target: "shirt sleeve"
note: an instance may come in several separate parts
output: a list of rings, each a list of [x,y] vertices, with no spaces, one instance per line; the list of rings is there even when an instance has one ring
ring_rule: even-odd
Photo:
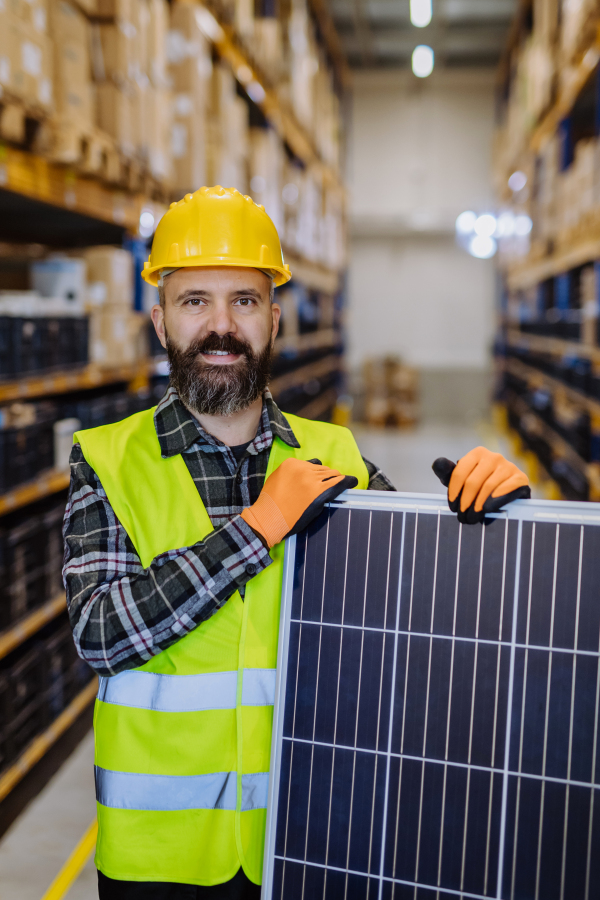
[[[170,551],[158,556],[144,569],[133,543],[117,518],[95,472],[85,459],[79,445],[74,445],[71,455],[71,480],[63,530],[65,549],[63,574],[70,620],[78,653],[98,674],[108,676],[139,666],[183,637],[219,610],[231,595],[272,562],[269,553],[257,536],[239,515],[214,530],[203,540],[189,547]]]
[[[383,472],[374,464],[365,458],[363,456],[363,461],[367,467],[369,478],[368,490],[391,491],[396,491],[395,487]]]

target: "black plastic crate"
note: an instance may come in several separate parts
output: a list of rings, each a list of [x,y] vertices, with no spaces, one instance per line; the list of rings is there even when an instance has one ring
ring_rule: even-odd
[[[10,714],[11,722],[16,721],[22,712],[34,701],[38,701],[43,697],[45,674],[45,656],[41,644],[35,643],[15,660],[5,671],[10,680],[11,687],[10,702]]]
[[[12,334],[13,346],[13,375],[42,371],[44,368],[44,353],[46,322],[44,318],[33,317],[29,318],[14,317],[13,322]]]
[[[65,622],[44,640],[45,694],[49,719],[51,720],[61,713],[93,675],[91,668],[82,660],[78,657],[69,623]]]
[[[32,610],[59,595],[63,588],[62,579],[63,552],[62,521],[64,514],[65,500],[42,501],[27,509],[6,517],[0,534],[0,631],[11,626]]]

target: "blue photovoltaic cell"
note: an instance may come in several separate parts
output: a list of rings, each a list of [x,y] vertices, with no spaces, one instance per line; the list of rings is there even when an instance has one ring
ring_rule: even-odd
[[[289,589],[284,595],[286,667],[282,677],[274,801],[267,838],[266,891],[267,900],[393,900],[484,900],[597,900],[600,896],[600,755],[598,748],[600,681],[600,516],[594,504],[581,504],[566,522],[560,504],[515,505],[518,514],[501,515],[480,526],[461,526],[440,502],[372,492],[355,505],[351,501],[328,509],[296,540]]]

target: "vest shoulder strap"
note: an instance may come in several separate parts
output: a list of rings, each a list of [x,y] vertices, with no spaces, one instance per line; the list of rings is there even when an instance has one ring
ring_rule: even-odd
[[[189,546],[203,539],[212,529],[212,524],[181,454],[162,459],[155,428],[154,408],[134,415],[117,423],[77,432],[73,441],[79,442],[86,460],[97,474],[115,514],[129,535],[145,568],[160,552]]]

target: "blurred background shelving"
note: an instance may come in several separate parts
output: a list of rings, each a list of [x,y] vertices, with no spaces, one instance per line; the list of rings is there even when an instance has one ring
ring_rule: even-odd
[[[498,334],[496,343],[498,412],[529,459],[529,466],[540,469],[550,492],[571,499],[600,500],[600,352],[598,322],[600,235],[600,8],[594,2],[560,3],[548,0],[521,3],[498,75],[498,125],[495,138],[494,181],[503,210],[531,218],[531,231],[527,239],[500,252],[501,291]]]
[[[346,199],[342,171],[341,91],[350,75],[328,7],[320,0],[289,5],[151,0],[37,0],[0,6],[0,566],[3,586],[0,601],[0,833],[6,828],[88,726],[95,685],[92,671],[75,654],[61,581],[62,551],[61,524],[68,484],[68,458],[74,430],[112,422],[157,403],[168,384],[168,364],[148,318],[158,294],[138,276],[157,222],[171,201],[204,184],[231,185],[264,205],[280,232],[294,280],[277,294],[284,311],[273,370],[272,390],[285,409],[315,418],[330,418],[343,390],[343,340],[346,251]]]

